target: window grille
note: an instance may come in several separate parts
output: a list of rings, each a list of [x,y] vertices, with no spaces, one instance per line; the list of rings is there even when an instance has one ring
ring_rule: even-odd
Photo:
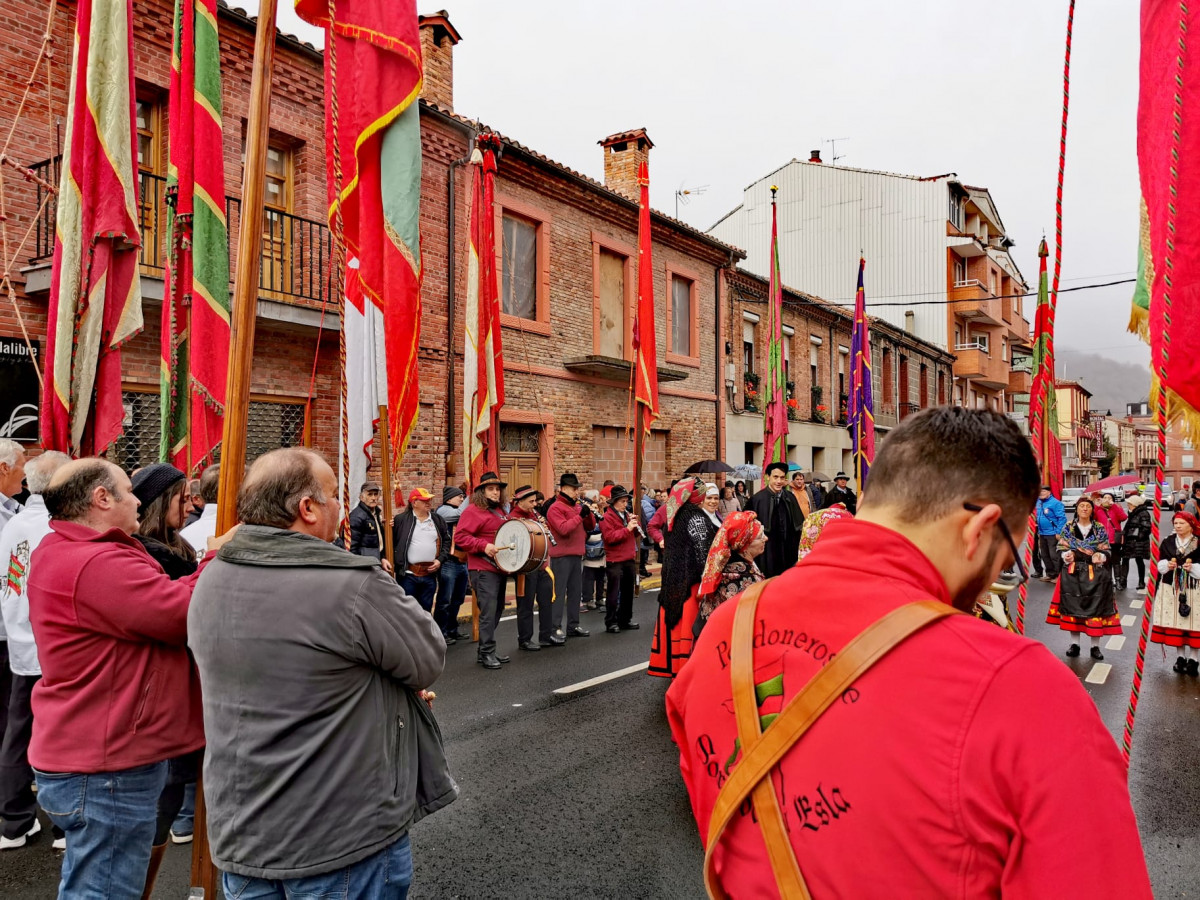
[[[499,451],[505,453],[538,453],[540,449],[540,438],[541,426],[529,425],[518,425],[500,424]]]
[[[158,392],[124,391],[122,395],[125,412],[124,433],[107,453],[108,458],[128,472],[158,461],[161,430],[159,396]],[[301,446],[304,440],[305,405],[303,401],[252,401],[249,405],[247,425],[247,464],[268,451],[282,447]],[[220,459],[219,446],[215,458]]]

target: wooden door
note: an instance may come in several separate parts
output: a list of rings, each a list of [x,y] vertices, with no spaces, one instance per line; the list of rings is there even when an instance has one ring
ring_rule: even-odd
[[[536,488],[540,485],[541,427],[536,425],[501,424],[500,431],[499,463],[500,469],[499,474],[502,480],[508,483],[508,490],[510,494],[519,487],[530,484]]]

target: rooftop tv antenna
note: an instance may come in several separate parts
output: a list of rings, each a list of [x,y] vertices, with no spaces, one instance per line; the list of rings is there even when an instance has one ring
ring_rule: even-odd
[[[684,188],[682,183],[675,193],[675,218],[679,219],[679,207],[681,200],[684,205],[688,204],[690,196],[699,196],[705,193],[709,186],[704,185],[693,188]]]
[[[839,159],[844,158],[844,154],[841,155],[837,154],[836,147],[837,142],[842,141],[846,141],[850,139],[849,137],[840,137],[838,138],[822,140],[822,145],[829,144],[831,147],[830,160],[831,164],[836,164]]]

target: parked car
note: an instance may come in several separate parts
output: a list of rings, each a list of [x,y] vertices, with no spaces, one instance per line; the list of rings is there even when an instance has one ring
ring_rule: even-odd
[[[1073,511],[1076,507],[1078,499],[1085,494],[1085,489],[1078,487],[1068,487],[1063,490],[1062,502],[1065,510]]]

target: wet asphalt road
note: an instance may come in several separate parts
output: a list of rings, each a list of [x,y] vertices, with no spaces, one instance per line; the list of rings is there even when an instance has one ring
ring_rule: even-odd
[[[496,673],[475,666],[473,644],[451,647],[435,705],[462,793],[458,801],[413,828],[415,876],[412,898],[568,897],[631,898],[702,897],[701,850],[666,728],[662,699],[667,684],[640,671],[563,696],[554,690],[647,661],[656,595],[646,593],[636,603],[642,630],[613,636],[602,633],[601,616],[587,612],[582,618],[593,637],[572,640],[562,649],[523,654],[515,648],[515,620],[501,623],[500,649],[514,661]],[[1200,681],[1173,674],[1173,660],[1152,645],[1148,652],[1131,769],[1131,786],[1156,897],[1194,897],[1200,893],[1200,835],[1193,812],[1200,807],[1200,769],[1195,760],[1200,734]],[[1125,627],[1123,647],[1103,650],[1110,669],[1103,683],[1084,683],[1117,741],[1122,734],[1141,613],[1135,591],[1119,595],[1119,612],[1136,618]],[[58,860],[43,833],[26,849],[0,855],[0,899],[47,900],[55,896]],[[1043,624],[1052,586],[1033,582],[1026,617],[1027,633],[1049,645],[1083,679],[1098,665],[1086,657],[1066,660],[1067,635]],[[190,847],[171,847],[154,896],[179,900],[188,894]],[[1064,823],[1064,835],[1097,834],[1090,823]]]

